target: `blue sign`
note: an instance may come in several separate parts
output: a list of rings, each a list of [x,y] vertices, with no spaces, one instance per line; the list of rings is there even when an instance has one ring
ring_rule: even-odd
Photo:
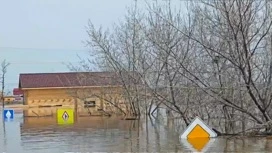
[[[4,110],[3,115],[4,115],[4,119],[7,120],[12,120],[14,117],[14,110]]]

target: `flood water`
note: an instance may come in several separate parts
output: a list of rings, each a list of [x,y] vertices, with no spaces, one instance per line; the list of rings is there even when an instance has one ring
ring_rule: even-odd
[[[91,152],[197,152],[195,151],[204,152],[272,152],[272,139],[262,137],[242,138],[226,138],[220,137],[208,140],[199,144],[194,144],[186,140],[180,140],[179,136],[183,129],[173,120],[166,120],[163,118],[150,118],[147,120],[143,119],[139,121],[137,120],[124,120],[114,117],[79,117],[73,125],[58,125],[56,117],[23,117],[23,112],[17,111],[15,115],[15,119],[11,121],[7,121],[3,122],[2,117],[0,124],[0,153],[4,152],[7,153],[65,153],[80,152],[84,153]]]

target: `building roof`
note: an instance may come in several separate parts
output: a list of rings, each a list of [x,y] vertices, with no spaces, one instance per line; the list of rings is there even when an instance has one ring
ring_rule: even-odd
[[[124,77],[121,79],[120,75],[116,72],[64,72],[62,73],[32,73],[20,74],[19,81],[19,88],[46,88],[67,87],[80,87],[84,86],[88,87],[99,86],[119,86],[123,85],[123,81],[127,81],[131,80],[130,76]]]

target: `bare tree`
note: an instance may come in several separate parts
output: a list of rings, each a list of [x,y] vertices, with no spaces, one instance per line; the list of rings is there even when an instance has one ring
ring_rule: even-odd
[[[4,108],[5,103],[4,105],[4,99],[5,85],[5,79],[7,71],[7,69],[10,64],[11,63],[7,63],[5,59],[1,64],[1,95],[2,107]]]
[[[157,12],[156,13],[174,27],[179,30],[180,34],[185,36],[192,41],[197,43],[191,51],[196,54],[195,60],[191,60],[190,65],[193,65],[194,70],[187,67],[178,59],[176,60],[181,66],[183,70],[181,74],[201,89],[208,95],[216,99],[225,109],[225,113],[229,114],[228,119],[232,118],[229,113],[233,114],[237,111],[245,114],[259,124],[265,124],[271,121],[270,111],[271,103],[271,87],[269,69],[268,64],[271,59],[266,59],[267,55],[270,51],[267,45],[272,43],[267,41],[270,36],[272,22],[270,9],[267,9],[268,1],[249,0],[241,1],[237,0],[223,1],[214,0],[208,1],[204,1],[194,3],[191,8],[195,27],[193,32],[186,26],[182,29]],[[243,90],[247,99],[238,105],[235,98],[230,97],[225,89],[229,90],[231,86],[239,90]],[[171,57],[177,57],[173,51]],[[200,70],[206,70],[200,73]],[[240,117],[240,114],[234,118]],[[242,81],[238,81],[241,77]]]
[[[147,9],[141,12],[137,7],[137,1],[125,17],[125,20],[115,25],[112,31],[94,27],[93,22],[89,22],[87,31],[89,38],[86,45],[90,47],[90,54],[95,56],[98,61],[94,61],[102,70],[117,72],[123,81],[123,96],[128,102],[132,115],[139,115],[143,112],[149,115],[153,114],[158,108],[163,107],[177,117],[181,117],[186,126],[196,115],[211,121],[211,124],[220,126],[222,131],[229,133],[235,133],[234,129],[238,122],[243,123],[241,127],[243,131],[247,131],[246,127],[253,128],[259,125],[268,132],[272,130],[271,118],[272,88],[271,83],[272,73],[272,25],[271,2],[263,0],[201,0],[188,2],[186,11],[172,9],[170,0],[162,5],[156,2],[152,2],[146,5]],[[81,63],[84,70],[89,71],[94,62],[88,59]]]
[[[142,81],[140,76],[144,73],[139,73],[140,71],[144,71],[145,67],[141,67],[143,61],[140,59],[144,58],[144,50],[146,49],[145,40],[139,26],[140,22],[141,14],[138,13],[137,7],[137,3],[135,3],[134,8],[129,11],[127,16],[125,17],[125,21],[120,23],[119,25],[114,26],[114,31],[115,32],[111,33],[107,31],[103,33],[102,28],[96,29],[90,20],[88,27],[88,31],[87,32],[90,38],[87,42],[87,46],[91,47],[91,52],[96,53],[96,57],[100,59],[98,62],[99,66],[109,71],[114,71],[118,73],[122,79],[123,83],[124,95],[130,104],[130,110],[133,110],[131,115],[136,116],[140,116],[140,103],[141,97],[139,83],[140,85]]]

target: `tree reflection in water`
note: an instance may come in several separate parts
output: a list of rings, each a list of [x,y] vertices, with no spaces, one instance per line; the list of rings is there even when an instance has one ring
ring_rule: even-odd
[[[123,120],[117,117],[79,117],[77,121],[74,125],[61,126],[57,125],[56,117],[26,117],[18,130],[20,130],[21,138],[19,138],[21,147],[22,150],[18,150],[18,152],[50,152],[54,153],[67,151],[74,152],[155,152],[192,152],[194,148],[192,146],[180,141],[179,136],[185,127],[182,120],[171,117],[166,117],[161,113],[151,117],[143,118],[140,120]],[[272,139],[259,137],[236,138],[218,137],[213,142],[208,148],[207,152],[243,152],[241,151],[249,152],[272,151]],[[9,135],[15,132],[6,128],[5,131]],[[5,140],[4,135],[0,134],[0,141]],[[7,145],[3,142],[0,147],[2,150]],[[0,128],[2,134],[4,129],[5,128]],[[6,143],[11,143],[11,141],[6,141]]]

